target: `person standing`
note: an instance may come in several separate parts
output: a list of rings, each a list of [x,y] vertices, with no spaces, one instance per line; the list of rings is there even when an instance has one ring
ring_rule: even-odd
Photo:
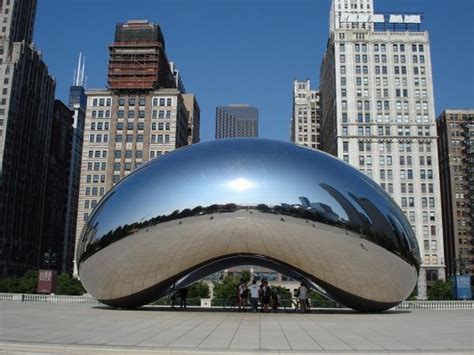
[[[184,288],[180,289],[180,309],[186,309],[187,305],[187,296],[188,290],[185,286]]]
[[[270,294],[270,288],[267,281],[265,279],[262,283],[262,296],[263,312],[269,312]]]
[[[278,312],[279,302],[279,295],[278,291],[276,287],[272,287],[271,290],[271,300],[272,308],[273,312],[277,313]]]
[[[242,278],[238,287],[238,310],[240,311],[243,309],[244,312],[246,309],[246,300],[247,288],[246,284]]]
[[[301,311],[304,312],[306,312],[307,311],[308,301],[307,302],[308,296],[308,292],[307,288],[303,282],[302,282],[298,290],[298,297]]]
[[[258,288],[256,279],[253,279],[252,283],[249,288],[250,292],[250,297],[252,309],[255,314],[258,310],[259,290],[259,286]]]

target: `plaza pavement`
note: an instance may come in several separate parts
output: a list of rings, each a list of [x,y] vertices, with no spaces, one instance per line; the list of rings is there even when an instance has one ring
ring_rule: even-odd
[[[285,313],[265,314],[260,313],[171,311],[152,307],[135,310],[118,310],[87,304],[67,304],[0,302],[0,354],[66,353],[71,354],[132,354],[136,353],[157,354],[210,354],[221,353],[246,354],[261,352],[268,354],[307,353],[345,353],[349,352],[405,354],[415,353],[456,354],[474,354],[474,310],[431,310],[391,311],[379,314],[362,314],[347,310],[317,311],[310,314]]]

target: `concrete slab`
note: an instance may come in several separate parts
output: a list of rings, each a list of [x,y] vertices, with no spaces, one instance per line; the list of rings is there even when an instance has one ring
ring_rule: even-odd
[[[249,355],[258,351],[267,354],[344,353],[437,354],[474,354],[474,310],[432,310],[394,311],[378,314],[363,314],[347,311],[318,312],[309,314],[285,313],[260,314],[231,312],[190,312],[162,310],[155,308],[146,308],[135,310],[117,310],[85,304],[65,304],[0,302],[0,354],[54,353],[77,354],[103,353],[110,354],[130,354],[135,353],[158,354],[211,354],[224,353]]]

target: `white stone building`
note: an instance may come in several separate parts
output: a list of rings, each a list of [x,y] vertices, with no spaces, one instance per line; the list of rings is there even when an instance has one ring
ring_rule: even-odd
[[[425,299],[427,286],[430,280],[444,277],[443,235],[437,145],[436,123],[429,37],[427,32],[421,30],[421,15],[374,14],[372,0],[333,0],[331,9],[330,34],[327,48],[321,64],[320,87],[322,98],[321,149],[339,157],[359,169],[380,184],[398,203],[411,223],[416,233],[422,259],[422,265],[418,285],[418,296]]]
[[[312,90],[310,81],[309,79],[304,81],[294,80],[293,97],[293,110],[291,124],[291,135],[290,139],[294,143],[316,149],[319,148],[320,120],[320,93],[316,90]]]

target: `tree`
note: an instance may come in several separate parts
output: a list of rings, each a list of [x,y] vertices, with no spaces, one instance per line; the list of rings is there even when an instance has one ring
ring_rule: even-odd
[[[428,298],[428,300],[452,300],[453,298],[452,285],[450,282],[446,282],[442,280],[437,280],[428,290],[427,294]]]
[[[23,277],[19,279],[18,288],[16,292],[19,293],[36,293],[37,291],[38,279],[38,271],[28,271]]]
[[[17,293],[27,293],[29,294],[36,293],[37,289],[38,277],[38,271],[28,271],[21,277],[14,277],[2,279],[0,283],[0,292]]]
[[[229,276],[225,278],[224,279],[222,283],[216,283],[214,287],[214,298],[217,299],[223,299],[227,300],[229,299],[236,298],[237,296],[237,291],[239,283],[239,279],[233,276]]]
[[[241,279],[247,284],[251,279],[251,275],[250,270],[242,270],[240,273],[240,279]]]
[[[83,287],[81,282],[77,279],[66,273],[64,273],[59,275],[57,279],[57,283],[56,294],[61,295],[82,295],[85,293],[85,289]]]
[[[210,292],[209,287],[207,283],[200,281],[202,282],[197,282],[193,284],[188,287],[188,298],[209,298],[210,296]]]
[[[291,294],[290,290],[284,287],[280,286],[272,286],[271,288],[272,292],[274,292],[278,295],[279,295],[280,300],[290,300],[291,298]]]

